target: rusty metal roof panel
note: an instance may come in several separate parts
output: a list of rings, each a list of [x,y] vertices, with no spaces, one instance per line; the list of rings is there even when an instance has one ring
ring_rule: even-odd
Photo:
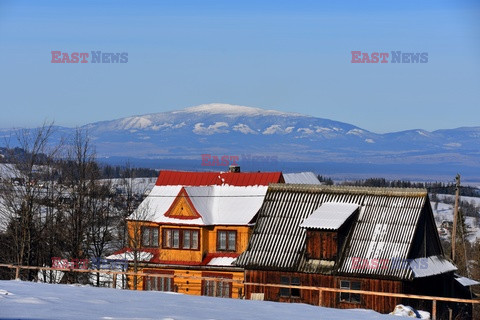
[[[280,183],[284,181],[283,176],[281,172],[191,172],[181,171],[161,170],[156,182],[156,186],[165,186],[170,185],[174,186],[178,185],[187,186],[200,186],[221,185],[244,186],[252,186],[257,185],[262,186],[266,186],[272,183]]]

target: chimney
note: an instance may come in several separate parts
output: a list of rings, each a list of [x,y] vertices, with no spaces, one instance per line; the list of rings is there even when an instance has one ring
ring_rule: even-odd
[[[240,166],[238,165],[230,165],[229,168],[229,172],[238,173],[240,173]]]

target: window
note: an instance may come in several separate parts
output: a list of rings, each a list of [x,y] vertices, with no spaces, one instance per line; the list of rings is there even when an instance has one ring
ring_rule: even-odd
[[[284,287],[280,288],[280,296],[285,297],[300,297],[300,289],[294,288],[282,288]],[[300,286],[300,281],[299,277],[298,277],[281,276],[280,282],[282,285],[295,286]]]
[[[236,251],[236,231],[231,231],[221,230],[217,232],[217,250],[220,251]]]
[[[158,247],[159,235],[158,228],[154,227],[143,227],[142,230],[142,246],[145,247]]]
[[[202,281],[202,295],[207,296],[219,297],[230,298],[232,295],[232,282],[228,281],[225,281],[225,279],[230,279],[233,277],[230,275],[222,275],[214,274],[202,273],[202,277],[215,278],[218,279],[212,280],[210,279]]]
[[[199,248],[199,230],[181,229],[173,229],[169,228],[167,229],[163,229],[163,245],[162,243],[163,248],[179,249],[183,249],[198,250]]]
[[[174,284],[174,280],[172,277],[154,276],[145,276],[143,282],[144,286],[144,290],[157,291],[168,291],[172,292],[175,291]],[[152,272],[148,272],[148,270],[144,271],[147,273],[158,274],[166,274],[173,275],[173,272],[158,272],[156,271]]]
[[[341,292],[340,295],[340,302],[344,302],[359,303],[361,302],[360,295],[360,294]],[[361,283],[357,281],[340,280],[340,289],[344,289],[359,290],[361,289]]]

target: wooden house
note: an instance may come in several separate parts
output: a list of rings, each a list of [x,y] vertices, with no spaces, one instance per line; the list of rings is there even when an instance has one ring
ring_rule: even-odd
[[[283,175],[279,172],[257,173],[223,172],[195,172],[161,171],[155,186],[147,197],[127,220],[130,243],[130,248],[123,251],[129,251],[130,267],[129,271],[133,271],[132,250],[140,254],[138,271],[153,275],[141,278],[137,283],[137,289],[144,290],[175,291],[180,293],[237,298],[243,296],[243,269],[232,265],[233,261],[245,250],[257,213],[261,206],[269,183],[284,183]],[[129,286],[133,285],[132,277]],[[240,280],[235,283],[230,280]]]
[[[406,189],[274,184],[269,187],[246,251],[236,260],[235,265],[245,269],[245,283],[275,284],[289,286],[310,286],[372,291],[454,297],[466,297],[464,285],[454,274],[457,269],[444,255],[435,224],[432,210],[426,189]],[[368,308],[384,313],[391,312],[397,304],[404,302],[399,298],[345,293],[323,292],[322,306],[341,308]],[[245,290],[246,298],[262,296],[265,300],[319,305],[319,291],[282,287],[246,285]],[[412,300],[405,303],[430,310],[432,304],[422,305],[422,301]]]

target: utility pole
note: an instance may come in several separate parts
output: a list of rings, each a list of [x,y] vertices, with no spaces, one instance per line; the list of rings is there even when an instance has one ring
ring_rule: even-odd
[[[457,174],[455,180],[456,178],[456,189],[455,198],[454,213],[453,222],[451,246],[452,248],[451,253],[452,257],[451,257],[453,262],[455,262],[455,254],[456,234],[457,226],[458,214],[458,210],[460,191],[460,174]]]

